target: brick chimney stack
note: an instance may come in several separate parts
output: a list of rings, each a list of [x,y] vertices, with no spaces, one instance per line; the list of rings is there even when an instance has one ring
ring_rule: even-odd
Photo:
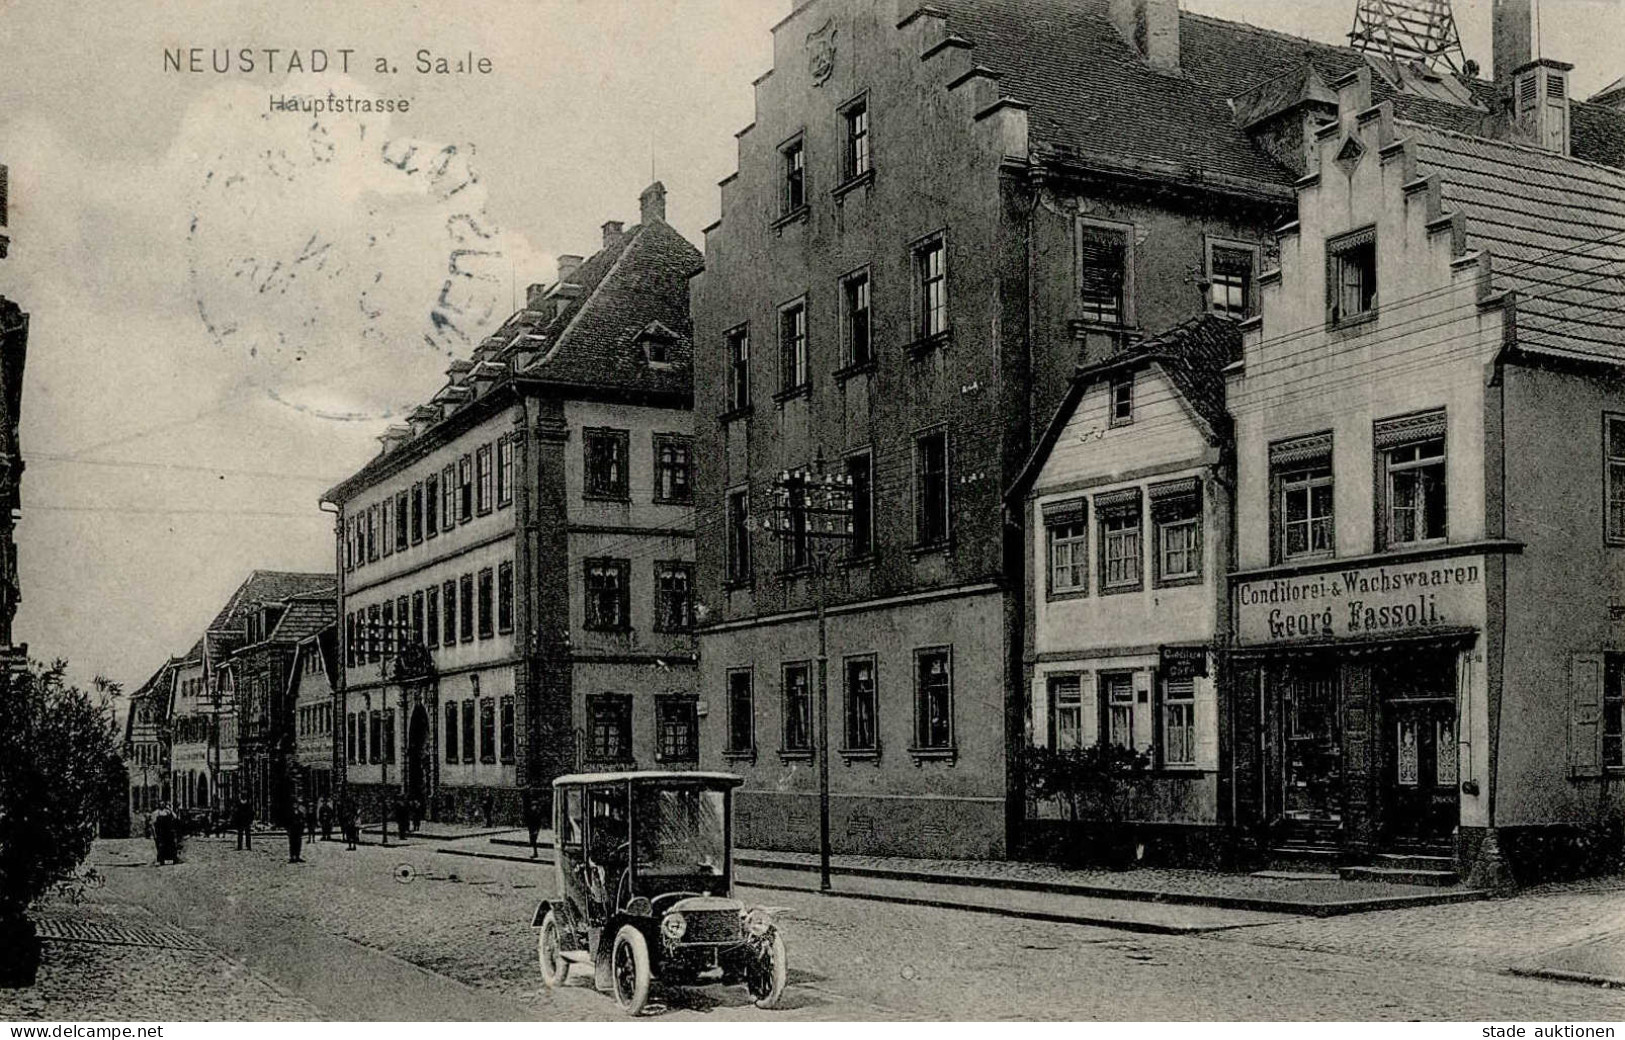
[[[1529,63],[1533,58],[1532,35],[1532,13],[1531,0],[1492,0],[1492,56],[1494,81],[1504,90],[1510,87],[1514,71]]]
[[[612,220],[605,222],[602,226],[602,242],[603,248],[610,248],[618,244],[624,233],[624,224],[620,221]]]
[[[1180,71],[1179,0],[1109,0],[1108,16],[1114,26],[1154,71],[1176,76]]]

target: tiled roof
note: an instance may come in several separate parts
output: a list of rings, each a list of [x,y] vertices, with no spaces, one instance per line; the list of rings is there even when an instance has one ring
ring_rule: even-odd
[[[1165,372],[1176,390],[1217,436],[1228,436],[1229,420],[1225,404],[1224,368],[1242,357],[1242,335],[1237,321],[1205,313],[1180,323],[1161,333],[1076,370],[1067,391],[1016,479],[1005,494],[1013,499],[1024,494],[1038,476],[1087,387],[1119,370],[1155,363]]]
[[[1158,335],[1126,348],[1120,356],[1144,358],[1158,363],[1181,394],[1214,430],[1221,433],[1227,428],[1228,420],[1225,402],[1224,368],[1242,357],[1242,337],[1238,322],[1208,313],[1180,323]]]
[[[1366,56],[1357,50],[1190,12],[1180,14],[1180,75],[1154,73],[1108,20],[1106,0],[930,0],[948,15],[948,29],[974,43],[973,60],[1000,74],[1000,92],[1029,104],[1032,137],[1060,153],[1111,166],[1125,166],[1174,177],[1235,178],[1262,185],[1289,185],[1294,177],[1250,141],[1236,121],[1229,102],[1277,78],[1288,77],[1275,92],[1289,92],[1307,63],[1326,84],[1369,64]],[[1398,117],[1468,133],[1489,135],[1484,121],[1502,108],[1495,84],[1466,77],[1431,83],[1373,58],[1372,102],[1393,101]],[[1574,104],[1573,153],[1594,162],[1625,163],[1625,113],[1599,105]],[[1442,99],[1452,94],[1474,104],[1454,104]],[[1400,90],[1390,80],[1402,77],[1410,81]]]
[[[291,572],[255,570],[237,589],[227,603],[208,626],[209,633],[241,626],[247,612],[264,603],[281,601],[300,594],[320,592],[335,587],[335,576],[329,573]]]
[[[332,591],[324,597],[299,597],[291,599],[282,617],[268,638],[267,642],[294,644],[317,633],[322,629],[332,624],[337,615],[337,604]]]
[[[692,327],[688,307],[688,280],[703,268],[703,254],[663,220],[652,220],[626,230],[571,272],[567,283],[580,291],[553,314],[553,299],[540,310],[527,307],[514,313],[477,349],[497,360],[522,363],[520,353],[542,351],[516,374],[570,386],[622,392],[686,394],[692,393]],[[379,455],[324,495],[324,500],[342,500],[367,485],[390,465],[393,452]],[[665,362],[650,363],[640,335],[653,327],[664,330]]]
[[[569,279],[582,290],[550,321],[530,309],[517,312],[496,335],[509,343],[526,332],[546,336],[545,353],[523,370],[523,374],[570,384],[600,386],[639,391],[689,393],[692,389],[691,323],[688,311],[688,280],[703,267],[703,257],[697,249],[664,221],[651,221],[628,230],[614,244],[585,261]],[[650,365],[639,336],[655,322],[676,337],[667,343],[667,363]]]
[[[1569,357],[1625,363],[1625,221],[1625,171],[1529,147],[1462,135],[1422,125],[1398,123],[1399,132],[1414,137],[1419,172],[1439,174],[1444,208],[1466,213],[1467,248],[1492,254],[1494,287],[1517,292],[1517,335],[1519,348]]]

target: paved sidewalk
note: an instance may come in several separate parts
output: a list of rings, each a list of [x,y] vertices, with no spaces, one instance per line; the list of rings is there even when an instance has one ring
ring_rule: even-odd
[[[1329,878],[1312,880],[1207,871],[1151,868],[1122,871],[1071,869],[1052,864],[1014,861],[928,859],[900,857],[837,855],[831,859],[833,877],[842,879],[836,888],[852,894],[900,895],[911,886],[926,885],[943,891],[943,905],[986,904],[986,898],[969,894],[984,889],[1082,899],[1211,908],[1267,914],[1324,917],[1389,909],[1473,901],[1486,898],[1487,893],[1463,887],[1442,888]],[[742,849],[735,856],[742,884],[760,876],[801,889],[815,883],[818,860],[816,854]],[[447,845],[465,852],[521,857],[529,842],[498,836],[486,840],[487,849],[465,841]],[[1166,913],[1119,911],[1109,916],[1121,920],[1139,919],[1149,923],[1168,919]],[[551,833],[538,843],[551,855]],[[1011,908],[1032,901],[1006,899]]]
[[[1611,927],[1581,941],[1547,951],[1524,964],[1515,965],[1509,970],[1514,974],[1566,981],[1604,985],[1613,988],[1625,988],[1625,929],[1610,921]]]

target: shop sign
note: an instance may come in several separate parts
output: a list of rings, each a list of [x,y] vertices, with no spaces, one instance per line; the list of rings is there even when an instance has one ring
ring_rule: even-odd
[[[1342,570],[1238,583],[1236,594],[1236,626],[1240,643],[1251,644],[1310,639],[1366,638],[1415,633],[1442,626],[1477,626],[1484,613],[1484,558],[1476,556]]]
[[[1208,676],[1207,651],[1205,646],[1165,646],[1160,647],[1159,672],[1162,678],[1180,680]]]

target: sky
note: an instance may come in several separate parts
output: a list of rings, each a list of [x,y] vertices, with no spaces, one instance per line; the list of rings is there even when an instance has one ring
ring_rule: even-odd
[[[656,176],[669,187],[668,219],[694,242],[719,213],[716,182],[735,170],[735,131],[753,120],[752,81],[772,64],[769,27],[791,9],[789,0],[470,0],[438,10],[425,3],[0,0],[0,162],[11,167],[10,259],[0,262],[0,290],[32,315],[21,436],[26,468],[18,533],[22,598],[15,634],[38,659],[66,658],[80,681],[101,673],[132,688],[193,641],[250,569],[331,570],[335,540],[319,496],[377,452],[376,436],[440,386],[449,359],[464,355],[523,298],[526,284],[551,281],[558,253],[592,254],[604,220],[637,221],[637,194]],[[1574,63],[1574,95],[1583,97],[1625,73],[1625,0],[1544,0],[1540,52]],[[1184,0],[1185,8],[1338,43],[1353,23],[1354,0]],[[270,111],[271,98],[328,94],[408,105],[405,111],[311,115]],[[1489,66],[1490,0],[1454,0],[1466,54]],[[416,71],[423,50],[451,71]],[[231,70],[213,73],[212,54],[230,49]],[[197,46],[204,72],[185,71]]]

